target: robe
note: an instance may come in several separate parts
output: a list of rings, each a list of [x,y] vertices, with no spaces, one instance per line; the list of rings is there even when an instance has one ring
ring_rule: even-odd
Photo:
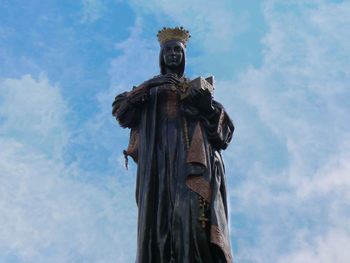
[[[124,151],[124,155],[130,155],[137,163],[136,201],[138,208],[138,222],[136,263],[209,263],[232,262],[229,234],[225,169],[220,151],[225,149],[231,140],[234,129],[233,123],[220,103],[213,100],[213,111],[208,114],[204,115],[189,103],[180,99],[180,92],[168,83],[151,89],[147,98],[144,102],[139,104],[131,103],[129,99],[129,93],[125,92],[117,96],[114,103],[114,114],[122,127],[130,128],[131,132],[128,150]]]

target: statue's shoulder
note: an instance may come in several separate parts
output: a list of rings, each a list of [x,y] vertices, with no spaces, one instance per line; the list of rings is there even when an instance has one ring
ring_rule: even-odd
[[[158,78],[162,76],[163,75],[160,74],[156,75],[147,80],[148,81],[150,81]]]
[[[152,78],[146,80],[139,85],[137,86],[133,86],[133,89],[132,90],[138,89],[139,88],[144,87],[148,85],[150,83],[155,79],[160,77],[162,75],[158,75],[151,77]]]

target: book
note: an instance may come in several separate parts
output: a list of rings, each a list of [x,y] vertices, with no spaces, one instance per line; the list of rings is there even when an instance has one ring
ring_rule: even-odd
[[[180,87],[181,93],[181,99],[184,99],[189,96],[189,87],[195,88],[203,92],[209,91],[212,96],[215,88],[214,83],[214,78],[215,77],[211,76],[207,78],[198,77],[185,84],[181,89]]]

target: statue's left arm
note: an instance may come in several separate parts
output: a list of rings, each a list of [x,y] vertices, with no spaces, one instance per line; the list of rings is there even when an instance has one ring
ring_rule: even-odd
[[[234,130],[234,126],[232,121],[222,105],[214,100],[212,102],[212,112],[208,114],[201,114],[200,116],[201,122],[206,130],[207,135],[213,146],[217,149],[226,149],[232,138]]]
[[[194,88],[190,91],[190,95],[186,102],[187,106],[185,107],[185,111],[190,115],[195,116],[201,120],[201,122],[205,129],[208,137],[214,147],[219,150],[222,149],[226,149],[231,140],[233,134],[234,128],[233,122],[230,118],[222,105],[216,101],[212,99],[212,94],[208,91],[204,92]]]

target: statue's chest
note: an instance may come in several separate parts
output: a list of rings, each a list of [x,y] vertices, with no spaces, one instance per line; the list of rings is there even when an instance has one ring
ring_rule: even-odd
[[[174,118],[179,117],[179,101],[180,97],[178,91],[174,89],[172,85],[165,85],[158,89],[158,101],[157,110],[159,117]]]

